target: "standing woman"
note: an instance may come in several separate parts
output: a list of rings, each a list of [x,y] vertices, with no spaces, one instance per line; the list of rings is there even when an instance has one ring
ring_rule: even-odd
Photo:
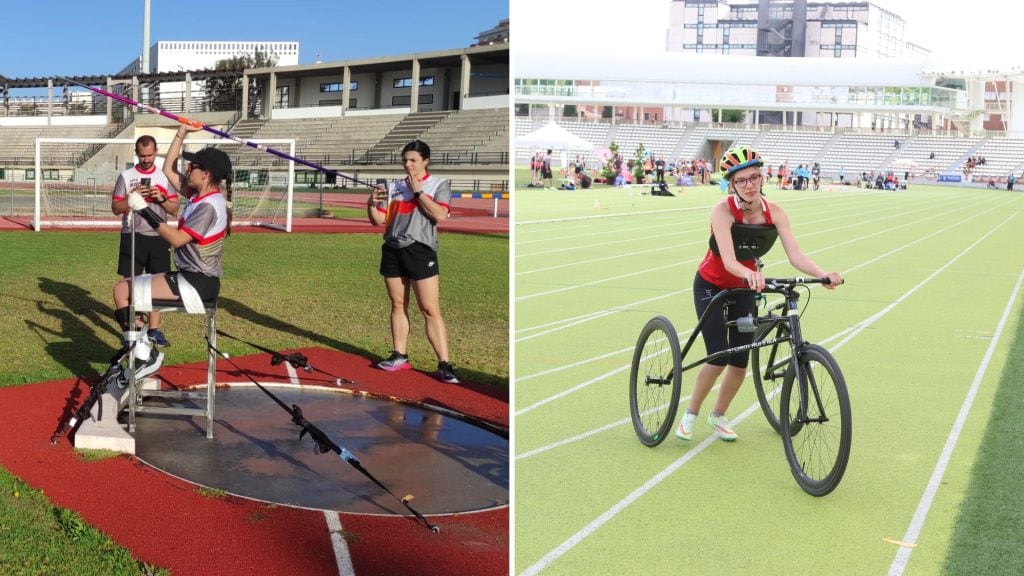
[[[407,343],[410,326],[408,307],[410,288],[414,293],[425,323],[426,335],[438,359],[436,377],[443,382],[455,384],[459,382],[449,361],[447,331],[440,310],[437,224],[449,217],[451,193],[449,181],[429,174],[430,148],[426,143],[415,139],[402,149],[403,166],[407,175],[405,179],[393,183],[387,191],[379,187],[374,189],[367,203],[367,214],[370,222],[377,226],[386,225],[380,268],[391,303],[390,321],[393,349],[390,357],[377,363],[377,367],[387,371],[410,370],[412,366],[407,356]]]
[[[765,277],[758,268],[755,260],[737,260],[731,231],[734,223],[774,227],[792,266],[801,272],[816,277],[828,277],[830,281],[826,288],[833,289],[843,282],[842,276],[835,272],[826,272],[802,251],[792,231],[788,216],[781,206],[763,198],[762,159],[757,152],[744,145],[728,149],[720,161],[720,168],[730,194],[713,205],[711,217],[712,235],[719,249],[717,254],[710,249],[698,268],[693,285],[693,294],[697,317],[702,317],[714,296],[724,289],[748,288],[759,293],[765,286]],[[676,432],[677,438],[691,440],[699,409],[720,375],[725,374],[714,406],[707,422],[723,441],[735,441],[738,435],[730,428],[725,415],[745,376],[749,355],[748,351],[706,362],[697,374],[690,403]],[[753,334],[741,332],[735,327],[727,327],[725,314],[712,313],[703,324],[702,333],[708,355],[753,342]],[[740,317],[756,313],[754,295],[750,292],[735,294],[728,308],[728,320],[733,321]]]
[[[224,194],[230,195],[232,168],[230,160],[224,151],[211,147],[196,152],[182,154],[188,162],[187,176],[177,172],[176,167],[183,141],[187,134],[200,129],[186,125],[180,125],[167,154],[163,170],[170,186],[188,199],[179,217],[177,229],[167,224],[163,218],[151,209],[145,199],[135,191],[128,194],[128,206],[147,221],[156,232],[174,248],[174,262],[177,271],[136,278],[137,287],[142,282],[149,282],[152,298],[159,300],[180,300],[196,296],[205,301],[217,299],[222,273],[221,261],[224,239],[229,230],[230,222],[229,206]],[[129,338],[129,282],[125,278],[114,286],[115,319]],[[163,353],[149,352],[149,345],[143,341],[136,345],[135,354],[142,362],[136,365],[136,378],[157,373],[162,362]]]

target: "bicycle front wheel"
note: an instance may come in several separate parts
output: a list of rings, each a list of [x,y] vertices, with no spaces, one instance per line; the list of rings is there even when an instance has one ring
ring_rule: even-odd
[[[819,497],[827,495],[837,487],[843,476],[848,462],[852,439],[851,407],[844,378],[836,361],[828,351],[818,345],[808,345],[798,353],[801,376],[797,381],[795,369],[788,370],[781,390],[780,411],[781,436],[786,456],[798,485],[809,494]]]
[[[756,395],[762,411],[773,430],[780,433],[781,429],[779,420],[780,408],[780,394],[786,373],[791,368],[791,341],[785,340],[769,346],[754,348],[751,352],[751,368]],[[782,322],[774,325],[764,325],[759,327],[754,339],[755,343],[775,338],[780,339],[789,337],[790,331],[788,323]]]
[[[665,439],[673,426],[681,391],[681,353],[677,334],[669,320],[662,315],[651,319],[644,327],[637,341],[631,366],[629,391],[631,417],[635,432],[642,443],[650,447],[657,446]]]

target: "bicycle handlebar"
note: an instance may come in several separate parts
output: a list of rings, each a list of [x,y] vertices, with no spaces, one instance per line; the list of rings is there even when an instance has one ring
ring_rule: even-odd
[[[817,284],[830,285],[832,281],[827,277],[819,277],[821,278],[807,277],[775,278],[766,278],[764,280],[766,289],[773,290],[783,290],[797,285],[812,284]],[[744,278],[744,283],[748,282]],[[845,283],[845,280],[841,284]]]

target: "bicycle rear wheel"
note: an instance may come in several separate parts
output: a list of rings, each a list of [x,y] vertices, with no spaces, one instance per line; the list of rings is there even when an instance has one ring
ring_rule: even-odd
[[[851,408],[845,381],[837,363],[828,351],[816,345],[808,345],[798,354],[803,381],[796,381],[795,370],[788,370],[781,393],[781,407],[780,416],[782,440],[788,462],[799,486],[809,494],[820,497],[829,494],[837,487],[844,474],[850,454],[852,438]]]
[[[762,411],[773,430],[780,433],[781,429],[779,420],[782,384],[787,373],[792,368],[791,355],[791,342],[787,340],[772,345],[753,349],[751,355],[751,368],[756,395]],[[790,333],[789,325],[784,321],[777,324],[760,326],[755,334],[754,343],[774,338],[788,338]]]
[[[631,367],[629,393],[631,419],[637,436],[643,444],[650,447],[657,446],[666,438],[673,426],[681,392],[681,355],[678,337],[670,321],[662,315],[651,319],[644,327],[637,341]]]

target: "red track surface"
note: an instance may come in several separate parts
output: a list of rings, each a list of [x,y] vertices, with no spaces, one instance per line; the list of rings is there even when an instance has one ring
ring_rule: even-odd
[[[504,234],[509,233],[509,200],[499,200],[499,217],[493,217],[493,200],[465,198],[453,199],[451,217],[439,225],[439,231],[446,232]],[[374,227],[364,218],[294,218],[292,231],[310,233],[337,233],[342,232],[383,234],[383,227]],[[365,209],[365,198],[357,195],[340,195],[336,197],[325,197],[325,204],[361,209]],[[0,230],[31,230],[32,222],[31,216],[24,217],[0,217]],[[238,227],[233,230],[244,232],[278,232],[272,229],[251,227]],[[62,228],[73,230],[92,230],[97,228],[75,227]],[[115,227],[98,229],[107,232]]]
[[[137,559],[168,569],[175,575],[214,574],[226,576],[287,575],[337,575],[339,571],[324,512],[268,505],[235,497],[219,499],[197,494],[195,486],[157,471],[128,456],[92,462],[81,461],[66,438],[53,447],[48,441],[61,419],[75,408],[88,389],[71,379],[0,389],[0,404],[10,416],[0,420],[0,465],[41,491],[56,505],[77,511],[89,523],[129,549]],[[508,574],[509,560],[509,513],[507,507],[479,513],[429,517],[443,530],[437,535],[406,517],[339,515],[355,574],[478,575]],[[445,385],[418,371],[388,373],[375,369],[367,359],[333,350],[303,349],[313,366],[360,383],[354,388],[448,407],[508,427],[507,391],[473,384]],[[164,368],[159,375],[172,387],[205,382],[205,363]],[[266,354],[232,359],[244,369],[253,371],[259,380],[288,380],[283,366],[272,367]],[[223,360],[218,364],[218,382],[240,382],[246,379]],[[325,385],[314,375],[303,383]]]

